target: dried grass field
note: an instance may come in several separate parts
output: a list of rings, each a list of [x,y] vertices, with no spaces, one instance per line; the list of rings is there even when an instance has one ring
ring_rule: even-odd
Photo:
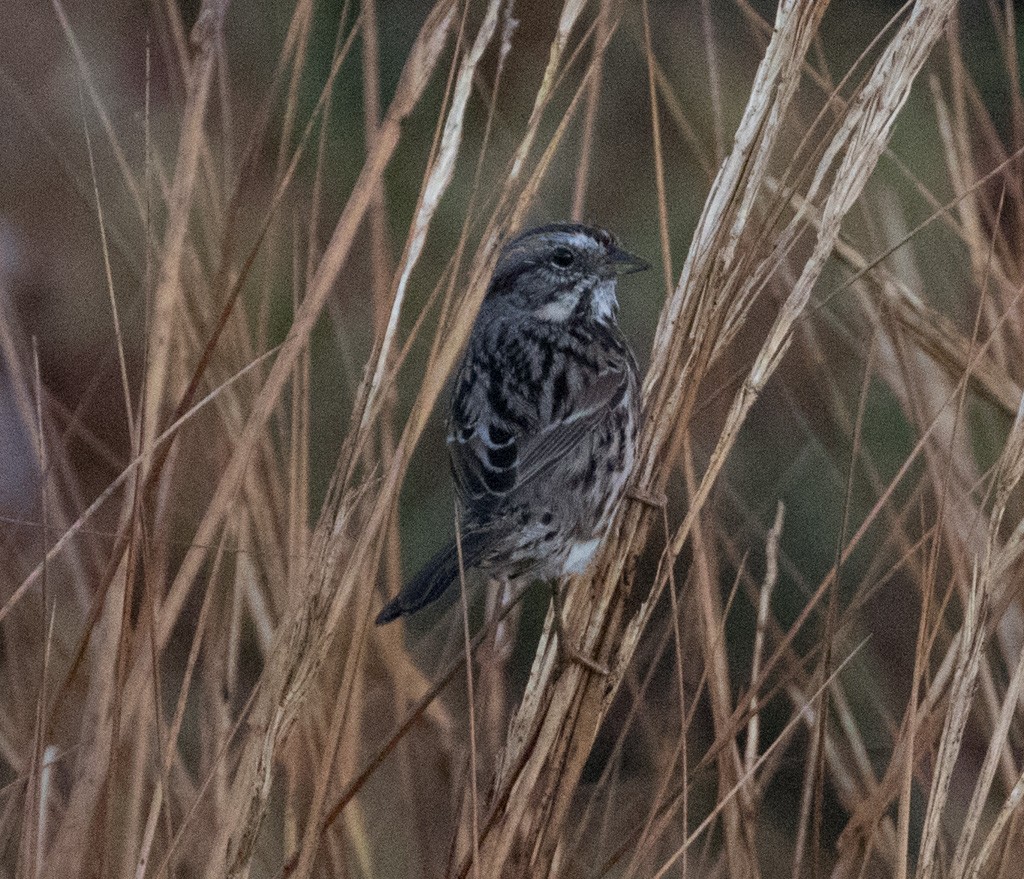
[[[1008,0],[778,0],[430,0],[147,0],[23,0],[4,12],[0,52],[0,875],[34,877],[560,877],[564,879],[1020,879],[1024,857],[1024,405],[1024,131],[1018,7]],[[568,633],[610,673],[557,662],[549,591],[539,584],[509,595],[477,575],[425,613],[380,629],[371,622],[386,599],[455,529],[443,423],[449,383],[504,239],[530,225],[569,218],[602,225],[655,267],[620,287],[623,328],[642,360],[644,421],[634,479],[593,570],[565,586]]]

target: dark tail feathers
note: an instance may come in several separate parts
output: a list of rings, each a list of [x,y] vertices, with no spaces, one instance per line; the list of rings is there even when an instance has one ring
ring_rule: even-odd
[[[452,541],[428,561],[420,570],[382,610],[376,618],[376,625],[386,624],[404,615],[413,614],[440,598],[449,587],[459,579],[459,559],[456,544]],[[467,570],[477,565],[482,559],[493,537],[492,528],[464,532],[461,537],[463,568]]]

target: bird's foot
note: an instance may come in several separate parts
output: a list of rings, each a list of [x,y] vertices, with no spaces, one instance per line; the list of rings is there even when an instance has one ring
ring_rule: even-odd
[[[554,592],[554,621],[556,637],[557,661],[560,670],[566,668],[569,662],[574,662],[601,676],[607,677],[610,673],[609,669],[604,665],[589,657],[576,648],[568,638],[563,622],[563,607],[559,588],[556,586]]]
[[[577,663],[592,672],[605,678],[611,674],[607,666],[585,655],[566,641],[563,637],[559,636],[557,642],[558,665],[560,669],[566,668],[568,663]]]
[[[663,493],[657,493],[657,494],[646,492],[640,489],[631,487],[626,489],[625,495],[629,498],[659,511],[664,509],[667,504],[667,496]]]

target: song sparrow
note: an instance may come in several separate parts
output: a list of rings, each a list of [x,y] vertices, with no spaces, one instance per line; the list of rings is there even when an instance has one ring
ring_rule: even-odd
[[[583,225],[558,223],[530,229],[509,242],[501,253],[456,378],[449,419],[448,447],[460,506],[460,534],[463,566],[487,569],[493,576],[544,580],[584,571],[598,550],[633,464],[639,417],[639,378],[635,359],[617,325],[616,277],[650,267],[646,262],[620,248],[610,233]],[[375,622],[382,624],[417,611],[440,597],[459,576],[458,552],[454,539],[431,559],[380,613]],[[558,603],[559,648],[574,653],[562,636]]]

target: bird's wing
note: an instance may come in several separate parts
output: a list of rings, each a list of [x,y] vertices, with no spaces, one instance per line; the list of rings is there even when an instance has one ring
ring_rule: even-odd
[[[566,407],[565,416],[548,424],[538,433],[523,443],[519,454],[517,484],[525,484],[539,477],[569,452],[597,427],[610,411],[621,403],[628,389],[629,375],[625,369],[609,369],[597,375],[594,381],[581,390],[571,406]]]
[[[517,483],[517,468],[519,443],[515,429],[491,410],[484,410],[472,421],[461,426],[454,426],[448,438],[448,444],[452,470],[462,500],[468,509],[482,515],[507,496]]]
[[[485,516],[514,492],[542,475],[572,449],[597,426],[609,411],[620,403],[628,388],[629,374],[626,369],[608,368],[583,388],[571,391],[574,398],[549,421],[524,428],[498,411],[493,405],[479,406],[452,426],[448,441],[453,473],[464,503],[478,514]]]

